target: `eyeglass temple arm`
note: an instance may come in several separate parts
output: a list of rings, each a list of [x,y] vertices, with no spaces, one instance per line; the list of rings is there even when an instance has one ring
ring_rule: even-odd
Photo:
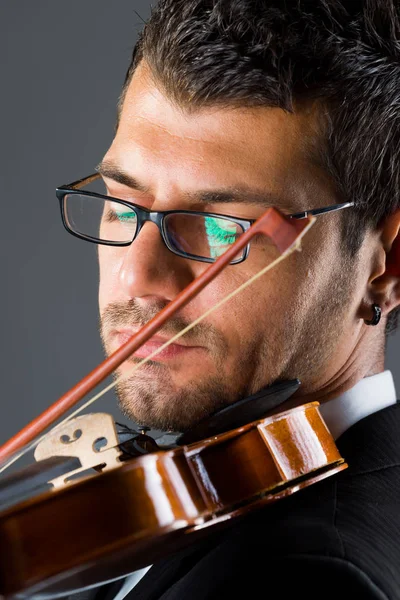
[[[304,219],[311,215],[313,216],[317,216],[322,214],[336,211],[341,210],[348,207],[354,206],[354,202],[346,202],[348,203],[343,203],[320,208],[306,211],[289,215],[288,214],[289,218],[296,219]]]
[[[94,181],[100,178],[101,177],[99,173],[94,173],[90,175],[76,181],[72,183],[60,186],[58,189],[64,189],[62,188],[73,189],[79,189],[79,188],[89,184]]]

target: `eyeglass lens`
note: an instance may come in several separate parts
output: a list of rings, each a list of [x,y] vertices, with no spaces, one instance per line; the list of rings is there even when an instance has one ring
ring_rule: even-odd
[[[64,199],[64,212],[66,221],[69,228],[76,233],[95,240],[114,243],[131,243],[136,234],[138,225],[138,218],[134,209],[115,201],[102,199],[84,194],[67,194]],[[224,253],[238,238],[244,231],[241,225],[227,218],[183,213],[173,213],[165,216],[163,223],[163,231],[169,247],[181,254],[210,259],[216,259]]]

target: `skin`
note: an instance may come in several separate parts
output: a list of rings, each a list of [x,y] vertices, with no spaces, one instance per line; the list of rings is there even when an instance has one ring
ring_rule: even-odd
[[[302,384],[297,394],[278,410],[315,400],[325,402],[343,393],[361,379],[384,369],[384,326],[386,314],[400,303],[399,273],[395,267],[388,268],[399,239],[400,214],[396,213],[374,231],[368,231],[358,256],[351,262],[344,251],[339,225],[345,214],[338,212],[319,217],[302,242],[302,251],[295,253],[207,319],[179,342],[192,347],[167,360],[154,360],[129,378],[129,370],[138,359],[134,357],[118,370],[126,379],[117,387],[121,408],[131,419],[158,429],[183,431],[207,415],[278,380],[299,378]],[[154,210],[198,210],[257,219],[270,204],[240,202],[206,203],[192,197],[195,191],[246,187],[278,198],[274,203],[284,214],[342,202],[324,171],[313,162],[303,140],[318,138],[318,104],[304,106],[291,115],[277,108],[205,108],[190,112],[173,104],[151,76],[148,66],[143,62],[134,75],[125,98],[116,135],[103,161],[105,182],[109,194]],[[146,223],[136,240],[128,247],[99,246],[100,281],[99,298],[103,342],[108,353],[115,351],[122,341],[117,331],[129,326],[137,330],[204,270],[208,265],[176,256],[166,248],[154,223]],[[162,335],[170,337],[279,255],[270,242],[260,238],[252,244],[248,260],[228,267],[163,330]],[[110,166],[135,178],[147,189],[140,191],[112,180]],[[371,304],[378,303],[384,311],[379,327],[368,327],[363,320],[372,318]]]

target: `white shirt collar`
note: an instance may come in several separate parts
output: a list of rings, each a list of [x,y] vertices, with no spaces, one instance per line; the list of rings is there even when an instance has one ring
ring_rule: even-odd
[[[379,410],[396,403],[397,399],[396,391],[392,374],[389,370],[377,374],[360,380],[355,386],[338,397],[325,403],[320,406],[320,412],[327,426],[335,440],[347,429],[361,419]]]

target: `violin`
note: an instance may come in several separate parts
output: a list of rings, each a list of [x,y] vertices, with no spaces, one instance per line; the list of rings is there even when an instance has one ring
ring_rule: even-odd
[[[112,417],[105,414],[71,415],[35,443],[36,465],[0,481],[0,597],[9,600],[28,598],[52,598],[127,575],[232,524],[252,511],[284,498],[348,467],[319,413],[319,402],[313,402],[282,412],[269,413],[297,389],[299,382],[275,385],[275,391],[262,406],[263,415],[256,418],[251,401],[243,411],[243,400],[224,409],[180,436],[174,446],[162,448],[144,432],[134,438],[130,448],[120,444]],[[0,448],[0,472],[14,460],[17,452],[26,447],[110,374],[163,326],[167,320],[185,305],[225,268],[255,235],[268,235],[279,251],[281,256],[220,302],[219,306],[300,247],[301,240],[315,219],[307,215],[302,221],[292,220],[271,207],[231,247],[136,334],[47,410]],[[44,474],[49,489],[37,491],[27,498],[19,498],[18,493],[24,480],[34,482]],[[187,328],[136,366],[134,370],[186,332]],[[14,498],[10,504],[1,508],[2,497]],[[188,327],[196,326],[214,307]]]

